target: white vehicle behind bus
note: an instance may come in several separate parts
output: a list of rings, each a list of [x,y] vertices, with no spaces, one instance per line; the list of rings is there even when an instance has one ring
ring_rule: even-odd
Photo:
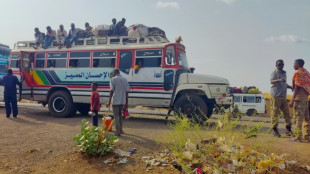
[[[244,94],[234,93],[233,95],[234,101],[234,105],[238,107],[239,111],[242,113],[246,113],[246,115],[251,116],[255,113],[261,114],[262,113],[266,113],[266,101],[264,95],[265,94]]]

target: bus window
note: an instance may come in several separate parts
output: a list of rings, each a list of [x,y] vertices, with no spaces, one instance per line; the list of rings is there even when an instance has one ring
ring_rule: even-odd
[[[132,52],[130,51],[121,51],[120,54],[120,60],[119,67],[120,71],[125,72],[123,73],[129,74],[130,70],[130,69],[132,66]]]
[[[234,96],[234,102],[241,102],[241,96]]]
[[[255,97],[253,96],[244,96],[243,98],[243,102],[246,103],[255,103],[256,101],[255,102]]]
[[[186,51],[182,51],[184,50],[178,48],[178,58],[180,67],[184,69],[189,69],[189,68],[186,55],[185,52]]]
[[[139,66],[139,68],[154,67],[161,67],[161,64],[162,50],[143,50],[139,51],[136,51],[136,60],[135,64]]]
[[[94,52],[93,61],[93,67],[97,68],[101,67],[106,68],[104,67],[115,68],[116,52],[114,51],[102,51],[100,52]]]
[[[90,65],[90,52],[71,52],[70,55],[69,67],[72,68],[88,68]]]
[[[58,53],[48,53],[47,62],[47,68],[66,68],[67,57],[67,53],[65,52],[61,52],[63,53],[56,52]]]
[[[165,64],[168,65],[176,65],[176,62],[175,49],[173,45],[171,45],[166,48],[165,59]]]
[[[161,58],[137,58],[136,61],[136,66],[137,64],[140,68],[144,67],[142,68],[151,67],[161,67]]]
[[[45,58],[45,53],[36,53],[36,68],[44,68]]]
[[[12,54],[11,59],[10,68],[15,69],[19,68],[20,64],[20,54]]]
[[[256,103],[261,103],[261,97],[256,97]]]

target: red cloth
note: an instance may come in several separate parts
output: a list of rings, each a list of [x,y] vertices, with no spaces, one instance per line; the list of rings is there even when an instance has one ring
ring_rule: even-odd
[[[305,90],[309,95],[310,93],[310,73],[304,68],[298,68],[300,69],[296,70],[293,76],[292,83],[294,88],[296,84],[298,86],[299,86],[305,89]]]
[[[100,109],[100,100],[98,91],[93,91],[91,95],[91,104],[90,109],[91,111],[93,107],[94,106],[94,109],[94,110],[99,111]],[[96,103],[95,107],[94,105],[95,101]]]

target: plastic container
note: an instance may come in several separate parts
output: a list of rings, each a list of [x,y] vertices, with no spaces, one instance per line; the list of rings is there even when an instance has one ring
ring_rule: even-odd
[[[110,117],[106,117],[106,123],[105,121],[106,128],[110,128],[109,127],[112,121],[112,118]],[[110,131],[112,131],[112,125],[109,130]],[[104,119],[104,118],[103,117],[103,119]]]

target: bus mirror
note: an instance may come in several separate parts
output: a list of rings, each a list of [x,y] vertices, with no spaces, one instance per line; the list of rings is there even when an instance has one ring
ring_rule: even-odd
[[[194,67],[191,67],[190,70],[191,73],[194,73],[195,69]]]
[[[22,68],[20,64],[18,65],[19,71],[20,72],[22,72]]]

